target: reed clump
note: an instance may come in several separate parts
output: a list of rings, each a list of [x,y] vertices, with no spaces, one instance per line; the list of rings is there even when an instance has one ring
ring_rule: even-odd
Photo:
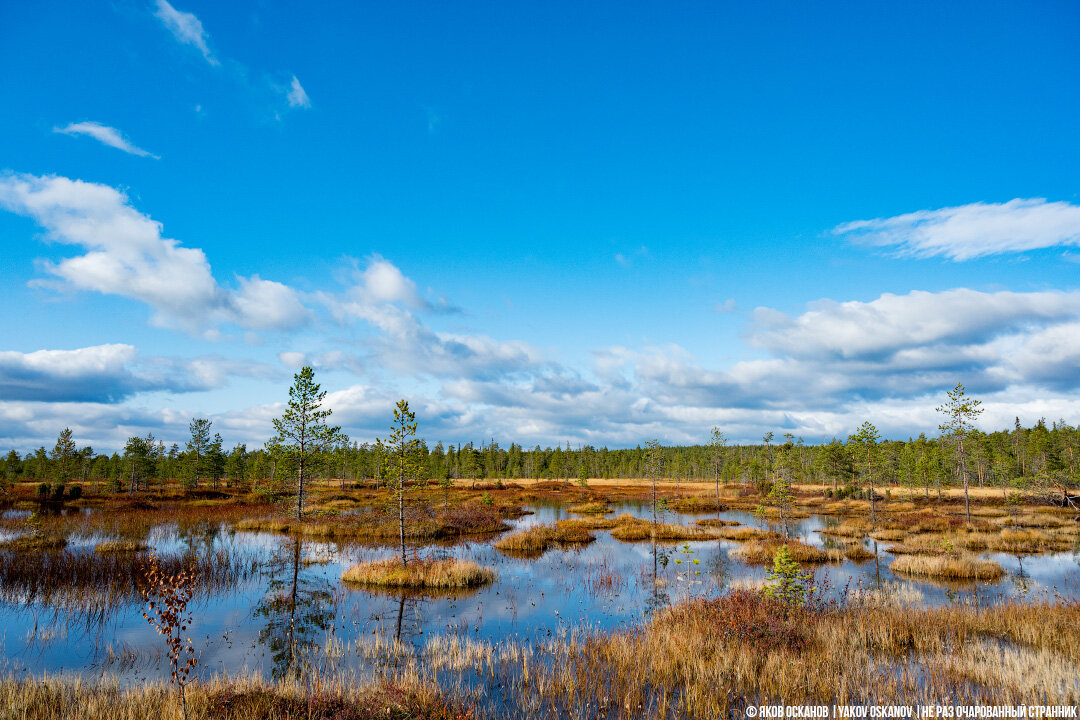
[[[850,537],[854,538],[863,537],[869,534],[874,530],[874,526],[868,520],[860,518],[846,519],[836,526],[822,530],[822,534],[844,537]]]
[[[617,518],[593,516],[591,517],[575,518],[560,520],[555,523],[559,528],[592,530],[601,529],[606,529],[610,530],[618,525],[620,518],[624,517]]]
[[[611,531],[611,537],[626,542],[634,542],[654,539],[664,541],[702,540],[713,536],[704,528],[662,523],[655,523],[628,515],[624,515],[619,517],[615,526]]]
[[[612,506],[606,502],[600,501],[593,501],[569,506],[566,510],[570,513],[588,515],[603,515],[612,512]]]
[[[945,579],[970,580],[996,580],[1004,575],[1004,571],[998,563],[965,554],[928,555],[904,555],[896,559],[891,566],[891,570],[895,573]]]
[[[718,509],[716,497],[702,496],[690,496],[688,497],[681,497],[672,499],[668,501],[668,507],[677,512],[693,513],[710,512],[716,512]],[[728,508],[725,504],[721,503],[719,507],[719,511],[726,511]]]
[[[800,563],[818,564],[839,561],[843,558],[841,551],[836,549],[824,549],[815,547],[797,540],[771,539],[749,541],[734,550],[732,554],[748,564],[772,565],[777,551],[782,547],[786,546],[792,559]]]
[[[714,518],[697,519],[696,524],[701,527],[714,528],[733,527],[741,524],[737,521]]]
[[[66,537],[41,533],[30,533],[0,543],[0,549],[16,552],[51,551],[61,550],[66,547],[67,541]]]
[[[581,545],[593,542],[596,538],[584,527],[560,523],[553,525],[536,525],[501,538],[494,543],[495,548],[506,553],[526,555],[539,555],[556,546]]]
[[[145,551],[148,546],[141,541],[129,539],[119,539],[98,543],[95,547],[95,553],[135,553]]]
[[[747,526],[732,527],[724,528],[719,531],[719,536],[724,539],[739,542],[745,542],[755,540],[760,540],[777,539],[781,538],[780,534],[774,531],[764,530]]]
[[[363,585],[392,588],[419,588],[454,589],[476,587],[494,582],[497,573],[490,568],[480,566],[474,562],[455,559],[438,560],[434,559],[416,560],[404,566],[399,559],[374,561],[357,564],[345,571],[341,577],[344,581]]]

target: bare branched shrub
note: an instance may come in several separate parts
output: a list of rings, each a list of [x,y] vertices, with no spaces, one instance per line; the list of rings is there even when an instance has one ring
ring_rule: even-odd
[[[143,616],[165,639],[171,670],[171,682],[177,685],[181,700],[183,718],[187,718],[185,688],[189,674],[196,665],[197,660],[191,639],[183,634],[191,623],[192,617],[187,611],[187,605],[193,595],[196,582],[196,573],[193,561],[175,573],[166,571],[155,554],[151,554],[148,559],[145,575],[147,585],[144,593],[147,609]]]

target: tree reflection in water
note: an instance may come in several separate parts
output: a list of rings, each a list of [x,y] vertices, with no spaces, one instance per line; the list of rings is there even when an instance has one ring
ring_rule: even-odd
[[[265,627],[259,632],[259,641],[269,649],[272,658],[274,679],[299,678],[319,655],[324,643],[324,634],[332,628],[336,612],[336,598],[333,584],[318,572],[304,568],[302,539],[297,537],[285,541],[268,566],[268,592],[254,609],[254,616],[265,618]]]

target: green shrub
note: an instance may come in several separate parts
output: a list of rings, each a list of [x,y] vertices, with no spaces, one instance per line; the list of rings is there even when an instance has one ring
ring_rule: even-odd
[[[71,486],[67,491],[67,495],[68,499],[73,500],[79,500],[82,496],[83,490],[81,486],[76,484]]]

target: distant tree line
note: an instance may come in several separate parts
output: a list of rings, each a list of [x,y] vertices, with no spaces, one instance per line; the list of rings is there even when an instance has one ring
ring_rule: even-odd
[[[823,494],[838,497],[879,497],[875,488],[901,486],[911,495],[939,497],[946,488],[969,485],[1000,490],[1004,501],[1011,493],[1026,492],[1069,500],[1071,490],[1080,484],[1080,429],[1061,420],[1048,424],[1043,418],[1029,428],[1016,421],[1013,429],[984,433],[956,420],[941,406],[946,418],[940,437],[930,438],[923,434],[905,441],[883,440],[869,421],[847,437],[812,445],[787,432],[779,438],[768,432],[759,444],[728,445],[715,440],[698,445],[616,448],[562,445],[527,448],[513,442],[505,446],[494,440],[458,444],[418,440],[416,474],[426,480],[486,482],[538,479],[585,482],[590,478],[617,479],[652,477],[667,483],[717,480],[772,492],[778,479],[787,485],[819,485]],[[40,480],[104,483],[116,491],[134,492],[167,481],[179,481],[192,488],[231,487],[266,493],[282,492],[299,477],[338,483],[371,482],[381,486],[392,482],[390,449],[384,444],[351,441],[337,429],[301,454],[278,441],[250,451],[244,443],[227,448],[209,420],[194,418],[187,442],[166,444],[152,435],[129,438],[122,452],[98,453],[92,447],[76,448],[70,429],[63,428],[52,450],[42,447],[24,456],[12,449],[0,461],[0,478],[7,481]]]

